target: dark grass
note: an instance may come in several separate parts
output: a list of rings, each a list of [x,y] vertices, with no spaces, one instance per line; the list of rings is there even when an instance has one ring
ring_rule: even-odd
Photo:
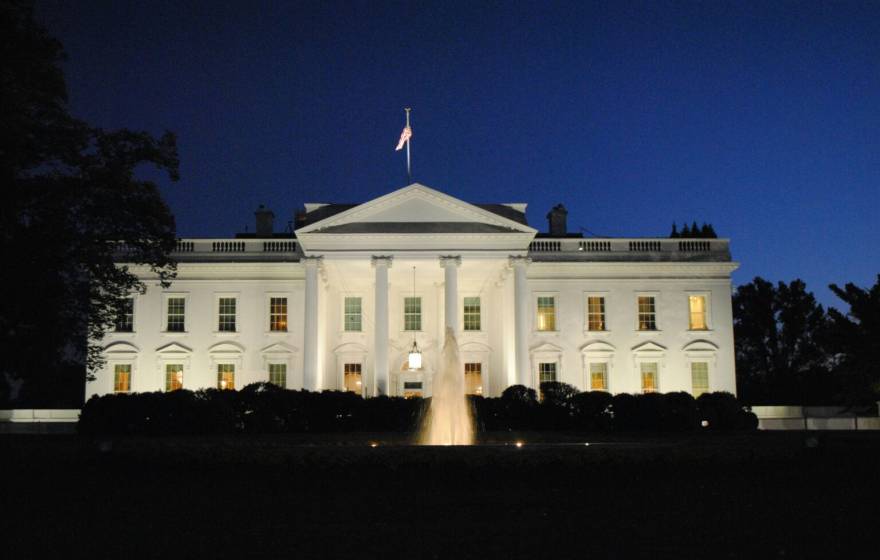
[[[100,558],[188,557],[375,558],[654,558],[837,557],[877,547],[880,435],[868,433],[759,433],[742,435],[665,436],[656,434],[595,438],[574,434],[489,434],[490,445],[468,448],[405,447],[405,436],[376,435],[141,438],[100,440],[67,435],[2,435],[0,441],[3,474],[0,502],[6,559],[76,554]],[[527,441],[521,449],[504,443],[517,439]]]

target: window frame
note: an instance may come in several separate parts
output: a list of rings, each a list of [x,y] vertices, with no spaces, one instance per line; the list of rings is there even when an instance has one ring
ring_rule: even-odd
[[[402,332],[413,333],[423,332],[424,328],[424,296],[418,293],[414,295],[410,294],[404,294],[401,299],[402,309],[402,313],[401,317],[402,321]],[[419,304],[418,317],[419,322],[417,329],[407,329],[407,310],[406,303],[408,299],[413,299],[418,300]]]
[[[343,361],[341,365],[342,384],[341,391],[350,392],[363,396],[366,384],[365,381],[365,369],[363,361]],[[357,375],[360,375],[360,391],[351,391],[346,386],[346,376],[349,375],[348,371],[348,366],[357,366],[358,370]]]
[[[610,332],[609,321],[608,323],[609,312],[608,314],[609,301],[608,292],[601,292],[591,291],[583,293],[583,304],[584,308],[583,319],[584,320],[583,329],[584,333],[595,336],[601,336]],[[603,330],[595,330],[590,328],[590,317],[589,298],[602,298],[602,314]]]
[[[690,387],[692,396],[695,398],[699,397],[695,390],[694,377],[694,364],[704,364],[706,369],[705,373],[706,377],[706,382],[705,389],[699,394],[710,393],[711,391],[711,376],[712,364],[709,358],[704,359],[692,359],[688,360],[688,366],[690,377]]]
[[[214,314],[214,333],[218,335],[234,335],[240,333],[240,298],[238,292],[215,292],[214,297],[214,305],[213,310]],[[233,316],[234,329],[230,330],[225,330],[221,329],[221,319],[222,315],[220,309],[220,302],[224,299],[233,299],[235,308]]]
[[[134,294],[132,294],[123,298],[131,302],[131,328],[128,330],[121,330],[117,329],[118,323],[115,319],[112,333],[123,335],[136,333],[136,318],[138,314],[136,309],[137,303],[137,299]]]
[[[264,293],[264,321],[263,323],[264,333],[271,336],[285,336],[291,332],[291,321],[290,323],[292,295],[290,292],[277,292],[272,291]],[[285,313],[286,317],[285,325],[285,329],[275,330],[272,329],[272,298],[282,298],[286,300],[286,309]]]
[[[611,367],[610,360],[604,359],[592,359],[587,362],[586,373],[587,380],[586,378],[585,391],[597,391],[610,392],[610,373]],[[592,385],[593,365],[600,365],[604,366],[604,388],[600,389],[594,389]]]
[[[163,388],[163,392],[171,392],[175,390],[180,390],[185,389],[186,371],[186,363],[182,360],[177,361],[169,360],[165,360],[161,367],[163,374],[162,384]],[[177,389],[168,389],[168,368],[175,365],[180,365],[180,387]]]
[[[533,332],[536,334],[550,334],[559,333],[559,324],[560,320],[559,307],[559,292],[533,292],[532,316],[533,320]],[[540,318],[539,303],[542,298],[553,298],[553,329],[540,329]]]
[[[659,292],[643,291],[639,291],[634,294],[635,317],[634,325],[636,333],[656,333],[661,332],[661,325],[659,315],[659,302],[660,296]],[[640,298],[649,297],[653,299],[653,329],[644,329],[640,328],[641,324]]]
[[[481,295],[477,294],[464,294],[461,299],[461,333],[479,333],[483,332],[483,299]],[[479,328],[475,329],[467,329],[467,307],[466,300],[476,298],[478,309],[475,315],[478,323]],[[474,313],[469,314],[473,317]]]
[[[114,360],[108,363],[110,370],[110,394],[130,394],[134,392],[133,385],[135,374],[135,362],[132,360]],[[128,391],[116,391],[116,377],[117,373],[116,369],[121,366],[128,366]]]
[[[162,332],[165,334],[175,336],[185,335],[189,333],[188,311],[190,310],[189,297],[189,292],[164,292],[162,300]],[[183,299],[184,303],[183,320],[183,330],[168,330],[169,311],[168,307],[170,299]]]
[[[484,388],[483,361],[462,361],[462,365],[465,384],[464,382],[465,395],[483,396],[485,393]],[[468,366],[477,366],[477,373],[479,376],[479,382],[478,391],[471,393],[468,392]]]
[[[268,383],[273,384],[283,389],[288,389],[288,381],[289,365],[287,360],[275,360],[269,360],[266,365],[266,368]],[[273,371],[272,373],[273,366],[283,366],[284,370],[283,374],[284,378],[284,384],[279,384],[272,381]]]
[[[214,368],[216,375],[216,382],[215,387],[219,390],[237,390],[237,381],[236,377],[237,369],[237,363],[233,360],[225,360],[221,359],[216,361],[214,364]],[[232,367],[232,387],[221,387],[221,373],[220,368],[227,365]]]
[[[345,333],[364,333],[364,298],[362,294],[358,293],[346,293],[342,295],[342,306],[341,331]],[[349,316],[347,305],[349,299],[359,299],[359,322],[360,328],[356,330],[348,328],[347,319]]]
[[[645,359],[638,362],[639,385],[641,394],[657,393],[661,393],[660,384],[660,375],[661,365],[659,360]],[[645,391],[644,374],[644,366],[650,364],[654,364],[654,388],[650,391]]]
[[[686,320],[687,332],[700,333],[712,331],[711,308],[711,292],[707,291],[689,291],[691,290],[685,292],[685,298],[687,313]],[[692,328],[691,323],[690,297],[702,297],[704,301],[704,318],[705,328]]]

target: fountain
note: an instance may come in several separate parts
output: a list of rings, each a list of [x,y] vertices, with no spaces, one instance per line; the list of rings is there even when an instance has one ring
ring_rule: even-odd
[[[472,445],[474,441],[474,424],[470,404],[465,396],[464,379],[456,338],[452,328],[447,327],[440,366],[434,378],[431,402],[420,432],[419,443],[426,445]]]

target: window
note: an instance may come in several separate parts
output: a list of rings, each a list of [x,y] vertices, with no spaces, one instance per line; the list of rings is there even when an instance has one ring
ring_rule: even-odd
[[[656,317],[655,298],[652,296],[638,296],[638,330],[643,331],[647,331],[656,330]]]
[[[217,377],[218,379],[217,388],[223,390],[231,390],[235,389],[235,364],[218,364],[217,369],[218,374]]]
[[[550,363],[539,363],[539,383],[552,382],[556,381],[557,369],[557,365],[554,361]]]
[[[537,307],[538,329],[540,331],[556,331],[555,322],[555,297],[551,296],[541,296],[537,298]]]
[[[344,330],[347,332],[358,332],[362,331],[362,297],[344,297]]]
[[[236,298],[232,297],[220,297],[218,300],[218,331],[223,332],[236,332]]]
[[[465,393],[468,395],[482,395],[482,363],[464,363],[465,383]]]
[[[708,329],[707,322],[707,315],[706,296],[700,295],[690,295],[688,299],[689,305],[689,326],[690,330],[704,330]]]
[[[362,365],[359,363],[344,363],[344,386],[345,390],[359,394],[362,394]]]
[[[114,392],[119,393],[128,393],[131,389],[131,364],[116,364],[114,367]]]
[[[640,364],[642,385],[642,393],[652,393],[658,391],[658,382],[657,378],[658,374],[658,366],[656,362],[645,362]]]
[[[287,331],[287,297],[270,297],[270,331]]]
[[[169,297],[167,300],[167,319],[166,330],[169,332],[185,332],[185,303],[186,301],[184,297]]]
[[[594,362],[590,364],[590,390],[595,391],[608,391],[608,383],[607,374],[608,372],[607,363],[603,362]]]
[[[481,331],[481,302],[480,297],[464,297],[463,318],[463,325],[464,331]]]
[[[587,325],[589,331],[606,331],[605,312],[605,298],[601,296],[589,296],[587,299]]]
[[[695,398],[709,391],[708,374],[708,362],[692,362],[691,365],[692,387],[692,393]]]
[[[183,388],[183,364],[166,364],[165,373],[165,392],[178,390]]]
[[[417,397],[421,397],[422,395],[423,386],[421,381],[405,381],[403,389],[403,395],[406,399]]]
[[[404,297],[404,330],[409,331],[421,331],[421,297]]]
[[[115,324],[115,332],[133,332],[133,327],[134,299],[129,297],[124,299],[122,306],[117,316]]]
[[[287,386],[286,381],[287,365],[283,363],[273,363],[268,365],[269,371],[269,382],[279,387],[284,388]]]

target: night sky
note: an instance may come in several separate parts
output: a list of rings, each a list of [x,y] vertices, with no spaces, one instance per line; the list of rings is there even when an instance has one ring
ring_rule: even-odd
[[[65,64],[72,113],[96,126],[178,133],[182,180],[176,184],[161,180],[182,237],[226,237],[253,225],[253,210],[262,202],[273,209],[282,228],[304,202],[361,202],[406,185],[405,156],[393,150],[403,124],[405,105],[413,108],[413,180],[472,202],[528,202],[530,224],[546,231],[545,213],[559,201],[569,208],[569,227],[607,236],[667,236],[672,222],[711,222],[720,236],[731,238],[734,258],[743,264],[733,279],[740,284],[758,275],[774,281],[803,278],[824,304],[837,303],[826,284],[851,282],[870,287],[880,269],[880,231],[876,220],[880,203],[880,3],[688,3],[350,2],[128,2],[38,1],[38,19],[65,45],[70,60]]]

